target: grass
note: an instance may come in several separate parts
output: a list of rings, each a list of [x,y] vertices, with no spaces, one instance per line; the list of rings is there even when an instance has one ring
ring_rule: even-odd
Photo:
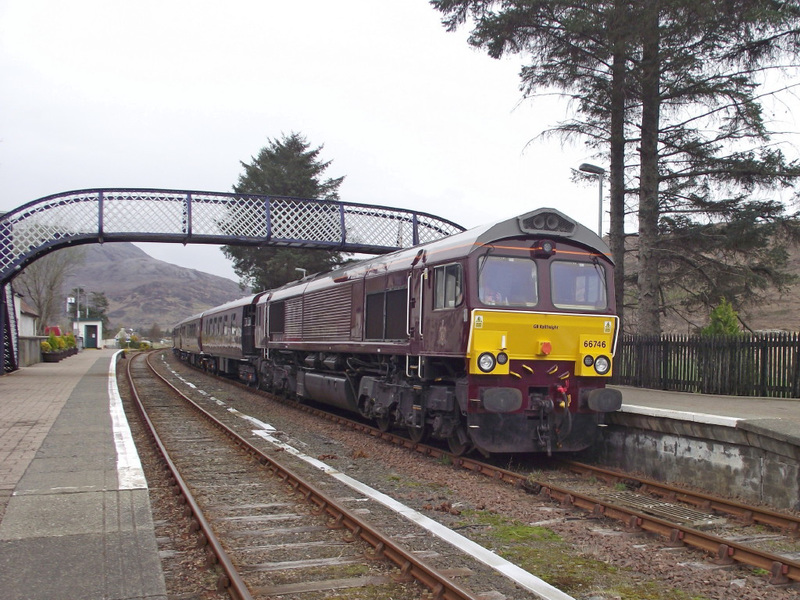
[[[704,597],[690,595],[680,590],[665,588],[662,582],[647,581],[638,572],[620,568],[602,561],[578,550],[548,528],[526,524],[489,511],[466,510],[462,513],[456,528],[469,530],[471,538],[494,551],[499,555],[553,585],[576,597],[596,595],[624,600],[709,600]]]

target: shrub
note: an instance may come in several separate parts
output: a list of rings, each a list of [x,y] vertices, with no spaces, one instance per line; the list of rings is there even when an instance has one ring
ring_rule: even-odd
[[[701,335],[735,335],[741,333],[738,320],[738,313],[734,310],[732,306],[725,298],[721,298],[719,305],[712,310],[710,317],[710,324],[701,330]]]
[[[45,353],[50,352],[52,351],[52,347],[48,341],[42,341],[40,344],[41,351]]]

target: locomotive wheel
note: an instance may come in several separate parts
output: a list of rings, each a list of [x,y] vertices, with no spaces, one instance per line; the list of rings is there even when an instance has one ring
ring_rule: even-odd
[[[392,425],[391,418],[387,416],[387,417],[376,418],[376,423],[379,430],[384,433],[389,431]]]
[[[447,438],[447,441],[450,452],[456,456],[461,456],[471,451],[474,447],[467,433],[460,427]]]
[[[416,427],[410,426],[407,428],[411,441],[415,443],[422,443],[427,439],[428,435],[428,429],[426,426],[420,427]]]

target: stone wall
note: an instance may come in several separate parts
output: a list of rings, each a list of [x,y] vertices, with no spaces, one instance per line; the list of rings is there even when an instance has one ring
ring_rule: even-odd
[[[580,459],[610,467],[638,473],[656,481],[687,486],[751,503],[763,503],[777,509],[800,510],[800,438],[793,428],[797,426],[780,419],[759,419],[741,420],[732,427],[625,413],[612,413],[607,416],[608,427],[602,427],[602,436],[592,448],[581,454]]]

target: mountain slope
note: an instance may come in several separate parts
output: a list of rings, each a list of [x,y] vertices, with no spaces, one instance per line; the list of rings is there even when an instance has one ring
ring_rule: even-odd
[[[80,285],[89,295],[93,292],[103,292],[110,303],[108,313],[111,327],[116,330],[122,327],[138,329],[148,329],[155,323],[164,331],[170,330],[175,323],[188,316],[246,295],[233,280],[178,266],[153,258],[132,243],[87,244],[84,264],[67,280],[64,292],[65,297],[69,295],[69,291]]]

